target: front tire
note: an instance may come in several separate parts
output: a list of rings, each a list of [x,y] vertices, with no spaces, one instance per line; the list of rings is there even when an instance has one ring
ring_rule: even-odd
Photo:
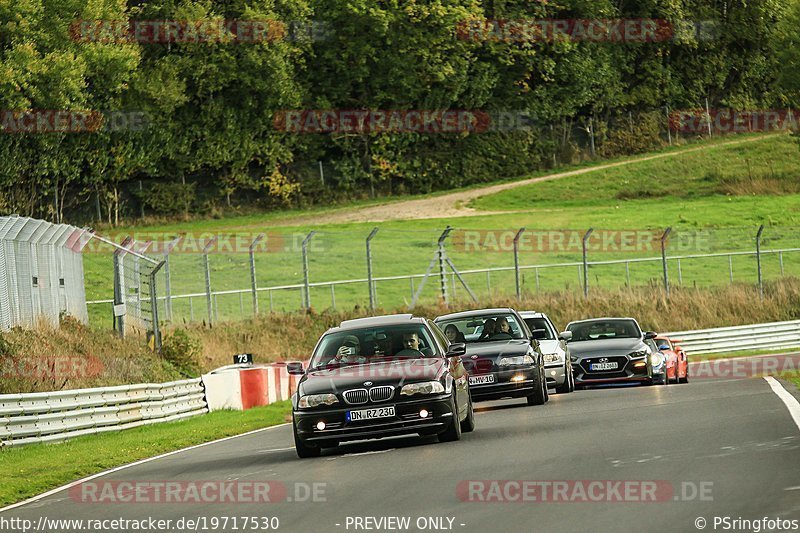
[[[462,431],[461,430],[461,424],[458,418],[458,411],[454,396],[451,401],[451,406],[453,415],[451,424],[446,430],[438,434],[438,438],[439,442],[451,442],[460,440]]]
[[[574,388],[571,378],[571,371],[565,364],[565,378],[563,384],[555,388],[556,393],[563,394],[573,392]]]
[[[544,381],[544,377],[540,370],[538,377],[538,382],[535,388],[534,393],[526,397],[528,405],[543,405],[548,399],[546,383]]]
[[[296,451],[298,457],[302,459],[307,458],[319,457],[321,454],[321,448],[316,446],[311,446],[307,445],[299,438],[297,434],[296,426],[293,422],[293,432]]]
[[[474,415],[473,404],[470,396],[469,395],[468,408],[468,412],[466,418],[461,423],[461,429],[462,433],[468,433],[473,431],[475,427]]]

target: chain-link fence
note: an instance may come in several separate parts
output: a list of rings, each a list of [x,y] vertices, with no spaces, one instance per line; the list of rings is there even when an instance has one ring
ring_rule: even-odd
[[[89,237],[88,231],[64,224],[55,224],[25,217],[0,217],[0,329],[6,330],[17,326],[32,327],[42,323],[58,326],[61,315],[68,314],[84,323],[88,321],[86,301],[84,291],[84,274],[81,251]]]
[[[640,285],[660,286],[665,293],[677,286],[710,287],[735,283],[759,284],[785,276],[800,276],[800,227],[744,227],[720,229],[676,228],[626,230],[591,228],[570,230],[447,228],[424,230],[383,229],[365,225],[350,231],[298,229],[253,233],[149,236],[125,240],[110,257],[87,259],[87,285],[96,299],[90,302],[90,309],[105,306],[103,313],[90,312],[91,317],[106,321],[115,307],[124,303],[113,323],[120,332],[129,327],[154,334],[159,320],[175,323],[203,322],[211,324],[250,317],[258,313],[333,308],[393,309],[443,301],[451,304],[558,290],[580,291],[590,297],[593,289],[618,289]],[[103,281],[104,296],[97,297],[96,268],[108,272],[114,263],[120,278]]]

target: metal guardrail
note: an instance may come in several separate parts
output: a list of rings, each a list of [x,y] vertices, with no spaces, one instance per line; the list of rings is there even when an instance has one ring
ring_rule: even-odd
[[[69,390],[54,392],[0,395],[0,446],[13,446],[34,443],[55,442],[84,435],[115,431],[156,423],[178,420],[208,412],[204,387],[200,378],[157,384],[140,384],[102,388]]]
[[[688,331],[670,332],[664,335],[682,341],[678,343],[690,354],[722,353],[748,350],[775,349],[784,349],[800,347],[800,320],[779,322]]]

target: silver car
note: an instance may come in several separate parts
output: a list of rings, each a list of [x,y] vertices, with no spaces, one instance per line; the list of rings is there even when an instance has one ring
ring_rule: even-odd
[[[535,339],[539,341],[541,350],[544,355],[545,371],[548,388],[555,388],[556,393],[568,393],[574,391],[574,380],[571,360],[566,342],[572,336],[571,332],[558,333],[553,323],[546,314],[533,311],[523,311],[519,313],[531,331]]]

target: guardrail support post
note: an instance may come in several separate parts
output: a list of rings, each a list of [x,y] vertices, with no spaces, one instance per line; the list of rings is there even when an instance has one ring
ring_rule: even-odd
[[[584,296],[588,298],[588,285],[589,279],[588,272],[587,249],[587,243],[588,239],[593,231],[593,228],[589,228],[583,237],[582,242],[582,249],[583,271],[583,284]]]
[[[518,231],[515,236],[513,242],[514,265],[515,271],[515,277],[516,295],[517,299],[521,299],[521,284],[520,280],[519,257],[519,240],[522,234],[525,230],[525,227],[521,227]]]
[[[305,309],[310,309],[311,305],[308,258],[308,244],[313,236],[315,235],[316,231],[311,231],[304,239],[302,242],[302,257],[303,265],[304,287],[304,295],[303,304]]]
[[[376,300],[376,296],[373,278],[371,247],[371,241],[377,233],[379,229],[378,227],[374,227],[366,239],[366,251],[367,267],[368,285],[370,309],[371,311],[375,311]],[[413,294],[413,287],[412,292]]]
[[[669,235],[671,233],[672,227],[667,227],[660,239],[662,261],[663,277],[666,296],[669,297],[670,291],[668,271],[668,267],[666,255],[666,247]]]
[[[764,225],[762,223],[757,231],[756,240],[757,271],[758,277],[758,283],[760,299],[763,300],[764,296],[763,281],[762,273],[761,256],[760,247],[761,237],[764,229]]]
[[[258,306],[257,281],[256,275],[255,258],[255,248],[259,242],[263,239],[265,235],[261,233],[253,240],[249,247],[249,260],[251,284],[253,316],[257,316],[259,311]]]
[[[203,251],[205,282],[207,305],[207,315],[209,326],[213,324],[213,308],[210,273],[209,256],[208,256],[210,249],[217,241],[217,236],[213,236],[205,245]]]

